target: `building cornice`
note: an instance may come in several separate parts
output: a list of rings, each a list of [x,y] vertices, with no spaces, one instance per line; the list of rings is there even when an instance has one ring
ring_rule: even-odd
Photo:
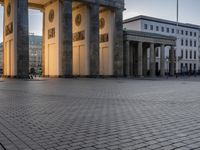
[[[157,18],[146,16],[141,15],[139,16],[133,17],[125,20],[123,21],[124,25],[125,23],[129,23],[134,21],[143,20],[151,21],[159,23],[167,24],[177,26],[177,22],[163,19]],[[200,30],[200,25],[191,24],[187,23],[178,23],[179,26],[182,27],[195,29]]]

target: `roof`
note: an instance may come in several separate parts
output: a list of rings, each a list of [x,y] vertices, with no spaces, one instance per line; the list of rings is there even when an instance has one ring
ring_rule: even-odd
[[[176,37],[172,36],[168,36],[159,34],[146,32],[131,30],[124,30],[124,40],[127,41],[125,40],[132,41],[139,41],[149,43],[161,44],[170,45],[176,45]]]
[[[154,38],[165,39],[176,40],[176,37],[172,36],[168,36],[160,34],[146,32],[131,30],[124,30],[125,34],[128,35],[141,36]]]
[[[143,20],[152,21],[156,22],[161,23],[172,25],[177,25],[177,22],[163,19],[151,17],[149,16],[145,16],[142,15],[134,17],[124,20],[123,23],[127,23],[139,20]],[[198,25],[187,23],[181,23],[179,22],[178,24],[179,26],[189,28],[196,29],[200,30],[200,25]]]

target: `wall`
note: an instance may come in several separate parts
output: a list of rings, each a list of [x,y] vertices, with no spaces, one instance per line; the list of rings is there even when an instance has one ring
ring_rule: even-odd
[[[123,27],[126,31],[126,28],[128,30],[132,30],[141,31],[141,26],[142,28],[141,21],[142,20],[137,20],[137,21],[125,23],[124,22]]]
[[[14,0],[5,0],[4,3],[4,38],[4,52],[3,56],[4,62],[3,67],[4,65],[4,75],[7,76],[16,76],[17,74],[17,41],[17,24],[16,1]],[[6,35],[5,29],[7,25],[11,24],[12,23],[13,25],[13,30],[11,34]],[[7,8],[9,1],[11,4],[11,13],[9,17],[7,14]]]
[[[73,7],[72,24],[73,35],[74,37],[76,33],[77,34],[81,32],[84,32],[84,39],[80,39],[80,36],[76,36],[77,40],[73,40],[73,60],[72,58],[73,66],[73,75],[78,75],[85,76],[89,75],[89,36],[89,28],[90,30],[89,24],[90,26],[89,17],[89,11],[86,5],[81,5],[74,8]],[[79,15],[81,16],[81,20],[80,25],[77,25],[76,23],[76,19],[77,15]]]
[[[61,2],[57,1],[45,7],[45,41],[45,62],[44,60],[45,66],[45,75],[48,76],[57,76],[61,75],[61,62],[59,61],[63,60],[61,58],[61,48],[59,43],[61,42],[60,27],[60,13],[59,9],[61,4],[59,3]],[[49,14],[52,9],[54,12],[54,18],[51,23],[49,20]],[[48,30],[52,30],[55,29],[55,35],[51,37],[48,37],[48,32],[51,32]]]
[[[99,56],[100,58],[100,75],[113,75],[113,56],[114,33],[114,12],[111,12],[113,11],[106,9],[102,9],[104,10],[100,11],[100,20],[103,19],[104,19],[105,23],[105,25],[102,29],[100,26],[100,39],[103,34],[105,36],[107,33],[108,35],[108,41],[104,42],[100,42]]]

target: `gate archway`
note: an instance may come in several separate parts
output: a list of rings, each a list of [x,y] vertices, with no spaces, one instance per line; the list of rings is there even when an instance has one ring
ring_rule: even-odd
[[[29,43],[28,36],[29,38],[28,8],[40,9],[43,13],[43,29],[42,68],[44,76],[59,77],[66,77],[78,74],[78,75],[95,76],[99,75],[100,71],[100,52],[99,50],[102,44],[100,44],[99,40],[105,40],[105,36],[102,36],[102,34],[107,34],[112,42],[107,45],[107,50],[102,54],[108,59],[101,59],[107,61],[109,66],[103,75],[110,75],[123,76],[123,41],[122,18],[122,14],[124,7],[124,0],[111,0],[109,1],[101,0],[93,2],[89,0],[14,0],[0,0],[0,2],[5,6],[4,15],[4,76],[13,77],[28,77],[29,71]],[[99,16],[104,14],[100,14],[101,8],[107,8],[108,12],[113,12],[105,19],[107,23],[111,17],[108,28],[104,33],[99,28]],[[80,20],[79,14],[82,16],[85,21],[84,27],[80,31],[77,29],[73,30],[77,24],[74,20]],[[85,40],[84,45],[78,44],[79,48],[74,47],[76,40],[83,38]],[[79,7],[83,7],[84,11],[76,15],[76,10],[79,11]],[[109,54],[105,52],[109,50]],[[104,63],[104,69],[106,64]]]

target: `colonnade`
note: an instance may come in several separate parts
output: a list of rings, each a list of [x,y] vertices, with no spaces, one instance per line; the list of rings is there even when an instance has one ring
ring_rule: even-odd
[[[165,66],[167,59],[165,53],[166,55],[166,51],[165,47],[167,46],[170,47],[168,61],[170,65],[169,72],[170,76],[174,76],[175,72],[175,38],[171,37],[164,36],[152,34],[150,33],[144,33],[136,31],[125,31],[124,36],[124,64],[125,70],[124,74],[127,76],[133,76],[142,77],[147,76],[147,74],[152,77],[156,77],[156,48],[160,48],[160,76],[165,76],[166,72],[166,68]]]

